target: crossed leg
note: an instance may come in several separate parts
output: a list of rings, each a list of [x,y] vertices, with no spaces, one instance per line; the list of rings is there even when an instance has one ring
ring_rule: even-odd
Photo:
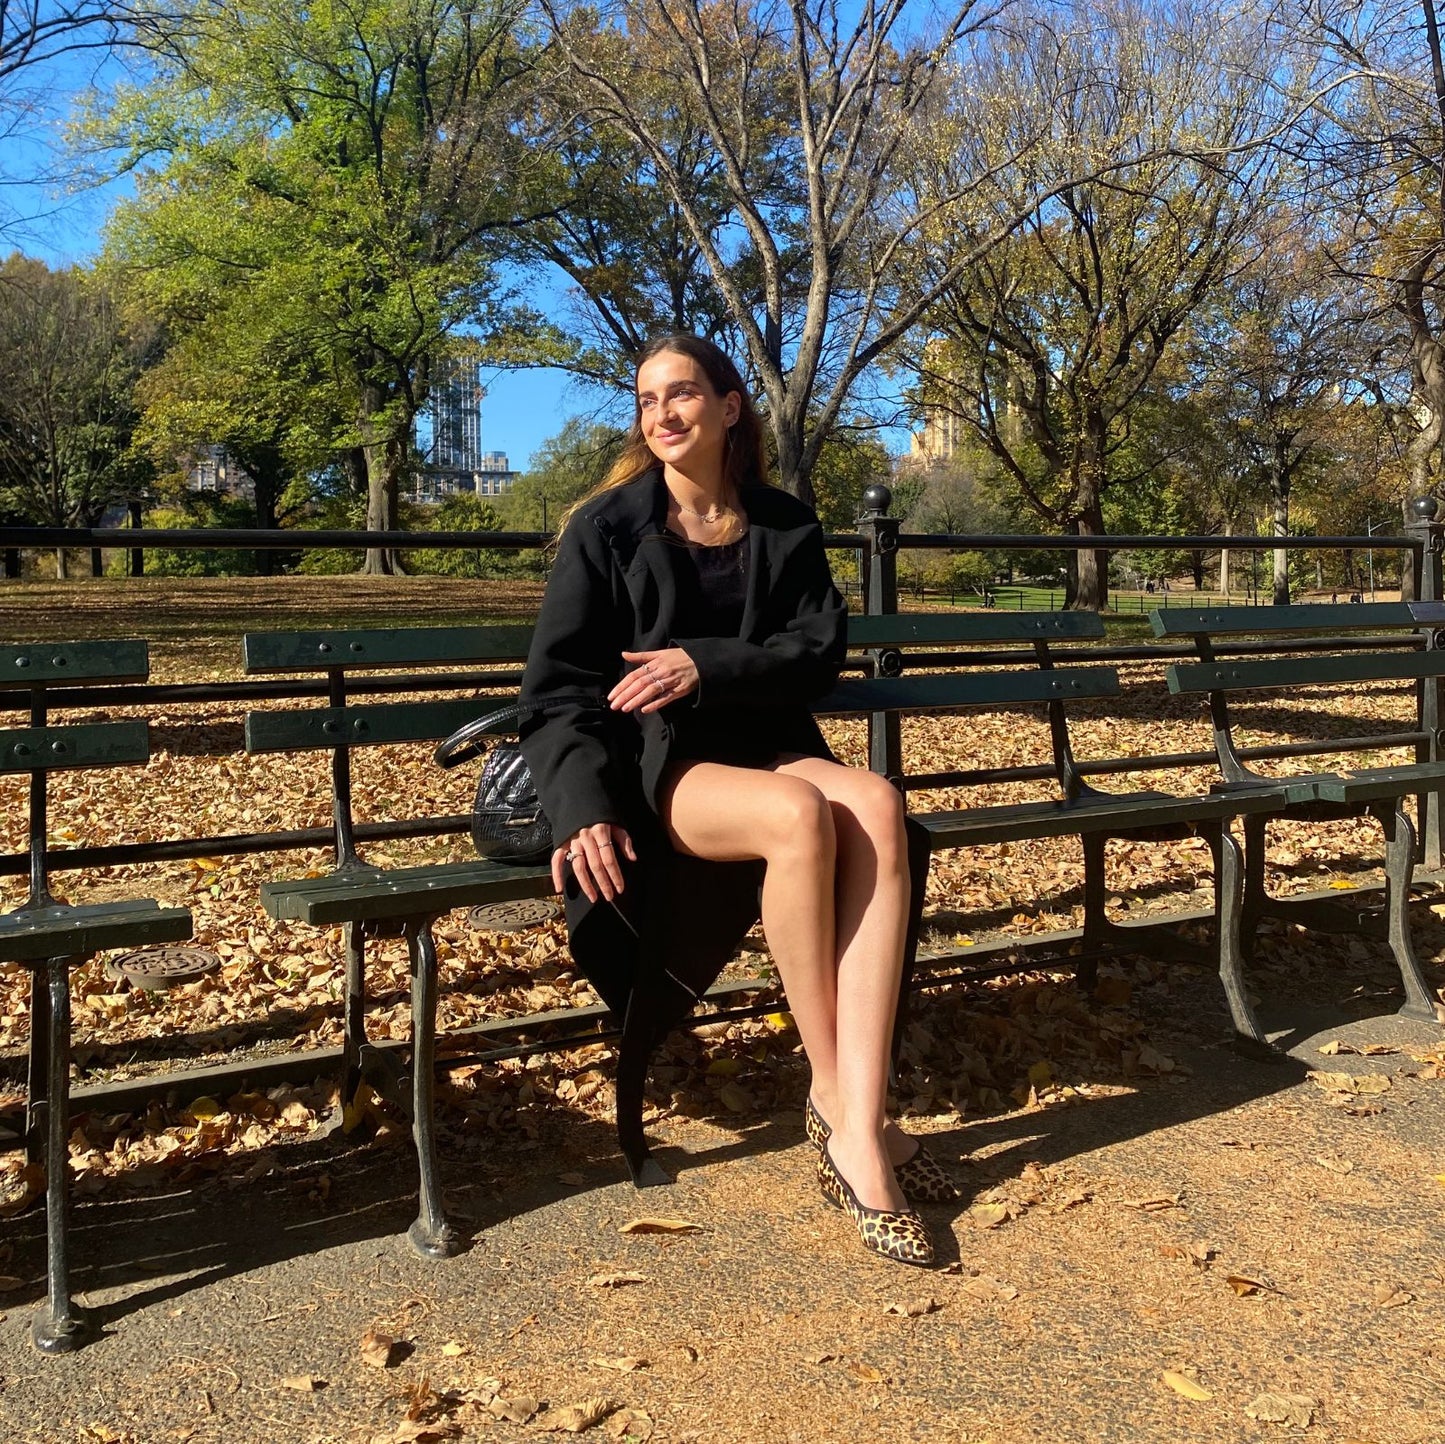
[[[866,1207],[895,1210],[905,1207],[892,1167],[908,1155],[914,1143],[887,1121],[885,1112],[889,1054],[901,971],[909,894],[908,863],[901,797],[877,774],[812,757],[789,757],[764,770],[706,762],[685,762],[668,777],[661,800],[662,821],[679,851],[721,862],[763,858],[762,922],[812,1069],[812,1098],[833,1129],[829,1152]]]

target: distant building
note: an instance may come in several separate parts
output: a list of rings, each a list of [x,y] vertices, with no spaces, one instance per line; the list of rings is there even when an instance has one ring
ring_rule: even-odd
[[[255,486],[253,477],[230,456],[224,445],[214,444],[202,447],[190,456],[187,463],[186,480],[187,489],[192,492],[255,500]]]
[[[434,504],[460,492],[492,497],[506,494],[516,479],[505,453],[482,450],[482,402],[484,393],[479,362],[448,358],[437,363],[432,380],[429,407],[431,443],[415,482],[413,500]]]

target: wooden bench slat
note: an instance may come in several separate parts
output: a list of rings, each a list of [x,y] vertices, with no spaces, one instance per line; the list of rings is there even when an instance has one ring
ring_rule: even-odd
[[[1424,791],[1445,782],[1445,762],[1408,764],[1401,766],[1363,770],[1317,779],[1314,793],[1320,800],[1351,803],[1356,803],[1396,798],[1414,791]]]
[[[517,867],[480,860],[388,870],[357,868],[313,878],[262,883],[261,904],[272,918],[327,924],[421,916],[484,902],[493,903],[550,895],[552,886],[549,867]]]
[[[1087,799],[1070,805],[1057,799],[915,815],[929,832],[934,849],[994,842],[1022,840],[1101,831],[1111,836],[1126,836],[1130,831],[1191,824],[1255,812],[1277,812],[1285,795],[1283,789],[1262,789],[1236,795],[1179,796],[1150,792]]]
[[[290,633],[247,633],[243,638],[244,668],[249,673],[371,669],[397,667],[418,667],[489,662],[521,661],[526,655],[533,629],[528,626],[479,626],[473,627],[345,630]]]
[[[1105,635],[1103,620],[1096,612],[1003,612],[985,611],[980,613],[942,614],[903,614],[880,616],[848,616],[848,643],[850,647],[879,647],[891,645],[969,643],[1046,640],[1055,641],[1102,639]]]
[[[1170,693],[1180,694],[1227,690],[1262,690],[1304,685],[1380,680],[1406,680],[1445,675],[1445,651],[1410,653],[1360,653],[1344,655],[1322,655],[1261,660],[1171,664],[1166,673]]]
[[[1326,604],[1253,607],[1178,608],[1157,609],[1148,614],[1155,637],[1197,636],[1204,634],[1307,632],[1334,632],[1385,627],[1411,627],[1415,622],[1408,603],[1362,603],[1358,604]]]
[[[1043,670],[980,672],[846,680],[812,706],[815,713],[829,715],[887,710],[924,711],[995,704],[1028,703],[1113,696],[1119,692],[1118,674],[1113,667],[1092,667]]]
[[[147,723],[142,720],[126,720],[117,722],[0,729],[0,772],[48,772],[145,762],[149,755]]]
[[[335,708],[248,712],[245,719],[245,748],[252,753],[287,752],[440,740],[488,711],[506,705],[510,697],[489,698],[463,698],[397,703],[364,703]]]
[[[135,899],[117,902],[77,906],[63,905],[13,912],[0,916],[0,960],[18,962],[63,956],[88,956],[105,949],[184,941],[192,936],[192,918],[188,909],[167,907],[152,899]]]
[[[149,674],[148,643],[143,640],[105,640],[99,641],[17,644],[0,646],[0,689],[13,690],[43,685],[48,686],[73,685],[103,681],[120,683],[146,680]]]

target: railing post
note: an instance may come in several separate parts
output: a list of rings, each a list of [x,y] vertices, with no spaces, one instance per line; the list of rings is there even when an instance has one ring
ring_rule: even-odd
[[[862,571],[865,615],[891,615],[897,612],[897,556],[900,521],[887,515],[893,497],[889,488],[880,483],[869,486],[862,495],[866,510],[857,523],[864,542],[864,564]],[[869,714],[869,767],[901,788],[902,769],[900,720],[896,712]],[[901,653],[894,649],[871,649],[875,675],[897,674],[902,668]]]
[[[1428,602],[1442,600],[1442,554],[1445,550],[1445,525],[1437,519],[1438,501],[1431,495],[1411,500],[1406,531],[1415,544],[1413,560],[1417,600]],[[1419,695],[1419,726],[1427,740],[1417,748],[1417,760],[1435,762],[1445,758],[1445,735],[1442,731],[1442,679],[1433,677],[1421,679]],[[1442,868],[1442,791],[1420,793],[1419,803],[1422,815],[1418,819],[1419,843],[1423,864],[1428,869]],[[1427,650],[1445,650],[1445,630],[1427,626],[1423,629]]]

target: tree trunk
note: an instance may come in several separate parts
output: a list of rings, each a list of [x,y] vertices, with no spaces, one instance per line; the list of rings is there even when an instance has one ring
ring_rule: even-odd
[[[810,474],[803,467],[804,442],[801,422],[780,413],[773,421],[772,426],[777,453],[778,480],[781,487],[810,506],[817,504]]]
[[[92,578],[99,578],[103,576],[104,572],[103,556],[101,548],[90,548],[90,573]]]
[[[1078,610],[1101,611],[1107,605],[1108,551],[1103,548],[1081,548],[1078,552],[1077,592],[1071,606]],[[1079,507],[1076,529],[1080,536],[1105,536],[1099,469],[1091,466],[1081,477],[1079,492]]]
[[[1276,456],[1271,475],[1272,520],[1272,535],[1276,537],[1289,537],[1290,474],[1288,469]],[[1273,551],[1273,604],[1288,605],[1291,600],[1287,549],[1278,548]]]
[[[1227,545],[1221,548],[1220,557],[1219,585],[1221,596],[1227,606],[1230,589],[1231,551]],[[1231,522],[1225,521],[1223,528],[1224,535],[1227,539],[1231,534]]]
[[[1409,325],[1412,371],[1413,410],[1420,424],[1407,449],[1407,494],[1403,506],[1404,523],[1410,523],[1409,500],[1432,493],[1438,468],[1442,436],[1445,432],[1445,349],[1434,332],[1425,297],[1427,277],[1433,277],[1438,248],[1432,247],[1418,258],[1401,279],[1402,296],[1401,309]],[[1413,600],[1417,594],[1413,552],[1407,551],[1402,559],[1401,600]]]
[[[56,562],[56,580],[68,580],[66,553],[63,547],[58,547],[55,552]]]
[[[1196,550],[1191,553],[1191,568],[1194,590],[1198,592],[1204,590],[1205,554],[1200,550]]]
[[[366,469],[367,501],[365,529],[369,532],[396,531],[399,525],[399,487],[408,427],[401,430],[395,417],[383,415],[385,399],[379,387],[367,387],[363,399],[362,449]],[[403,572],[397,551],[390,547],[368,547],[361,572],[372,575],[397,575]]]

